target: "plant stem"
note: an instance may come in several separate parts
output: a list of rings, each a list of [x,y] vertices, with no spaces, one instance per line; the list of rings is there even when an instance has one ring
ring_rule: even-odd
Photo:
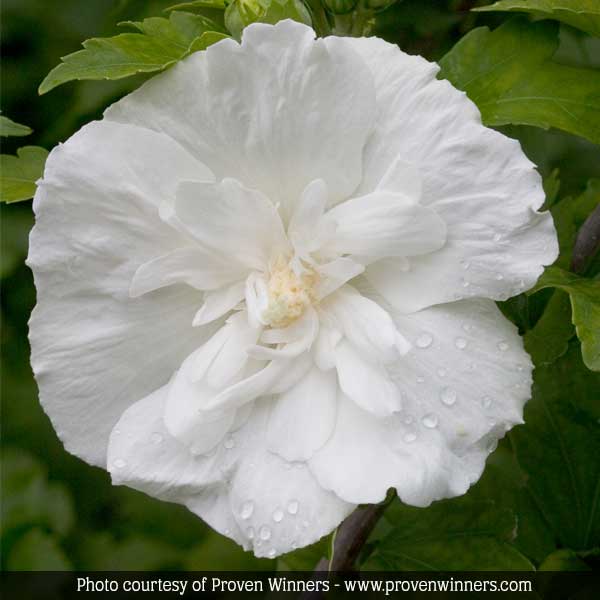
[[[312,18],[313,23],[313,27],[318,37],[325,37],[331,33],[331,28],[324,8],[320,0],[306,0],[306,4],[308,4]]]
[[[333,554],[331,562],[324,558],[317,565],[314,571],[354,571],[356,561],[364,545],[378,521],[395,495],[388,497],[383,503],[362,506],[358,508],[344,520],[338,529],[335,538]]]
[[[579,230],[575,243],[570,268],[572,272],[582,274],[585,270],[590,260],[600,247],[600,205],[598,205],[588,217]]]

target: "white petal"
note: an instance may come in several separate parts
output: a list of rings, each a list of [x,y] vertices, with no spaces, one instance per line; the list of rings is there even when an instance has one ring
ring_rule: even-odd
[[[311,467],[321,483],[347,501],[358,502],[374,502],[382,500],[388,487],[395,487],[404,502],[424,507],[436,499],[463,494],[481,475],[486,458],[506,431],[521,421],[523,405],[530,394],[532,367],[515,327],[503,317],[492,301],[473,300],[433,307],[411,315],[393,314],[397,325],[413,343],[411,351],[387,369],[402,392],[402,411],[387,419],[377,419],[347,403],[339,403],[337,425],[331,439],[311,460]]]
[[[374,259],[392,256],[411,256],[428,253],[437,250],[443,246],[446,240],[446,225],[433,209],[416,204],[402,195],[385,191],[377,191],[371,194],[355,198],[339,204],[327,213],[327,217],[333,219],[337,224],[336,232],[325,248],[331,252],[361,256]]]
[[[397,158],[389,167],[380,180],[377,185],[376,190],[399,194],[416,202],[420,202],[422,198],[422,179],[417,168],[401,158]]]
[[[361,274],[364,270],[364,265],[347,258],[342,257],[334,260],[328,263],[322,264],[317,267],[317,271],[321,278],[317,286],[316,292],[319,299],[324,298],[338,289],[346,283]]]
[[[248,186],[262,191],[274,201],[282,203],[282,210],[289,218],[293,204],[311,181],[322,177],[334,198],[341,199],[348,196],[360,181],[363,146],[374,121],[375,96],[370,72],[357,56],[333,38],[314,41],[315,33],[309,28],[288,20],[271,27],[256,23],[245,29],[241,46],[229,40],[213,45],[205,52],[197,52],[151,80],[109,109],[105,117],[113,120],[139,123],[166,133],[212,168],[218,178],[234,175]]]
[[[292,239],[303,238],[308,239],[315,234],[326,207],[328,198],[328,192],[326,183],[321,179],[317,179],[309,184],[303,191],[300,198],[294,207],[288,228],[288,234]]]
[[[230,311],[244,299],[246,283],[243,281],[205,294],[204,303],[195,316],[193,322],[193,326],[200,326],[208,323],[221,317]]]
[[[180,225],[186,228],[202,246],[227,256],[233,264],[245,266],[247,270],[252,269],[260,270],[266,268],[269,261],[288,251],[289,245],[277,209],[262,193],[244,187],[235,179],[224,179],[221,183],[185,182],[178,186],[175,205],[175,213]]]
[[[244,270],[238,265],[233,264],[222,255],[218,253],[208,252],[198,247],[184,247],[172,251],[142,264],[136,271],[133,277],[130,288],[130,296],[135,298],[152,291],[178,283],[184,283],[198,289],[207,290],[217,288],[245,277]]]
[[[338,386],[335,371],[324,372],[314,366],[301,380],[280,396],[275,397],[270,417],[267,434],[268,449],[289,461],[307,461],[329,438],[334,429]]]
[[[401,393],[383,365],[372,361],[358,352],[351,344],[344,340],[335,347],[335,362],[339,379],[339,384],[342,390],[346,394],[360,407],[380,417],[385,417],[402,409]]]
[[[330,532],[356,507],[352,504],[344,502],[321,487],[303,462],[289,463],[267,450],[265,439],[268,411],[268,406],[255,412],[252,423],[257,433],[253,446],[246,449],[243,462],[233,478],[230,497],[231,508],[239,527],[250,539],[254,552],[258,556],[274,557],[314,542]]]
[[[400,333],[391,317],[379,304],[357,292],[352,286],[347,285],[339,289],[321,304],[321,313],[340,330],[352,345],[369,360],[379,361],[383,363],[390,363],[409,350],[410,344]]]
[[[411,269],[399,278],[376,266],[366,272],[372,283],[401,310],[408,312],[432,305],[472,296],[481,296],[502,300],[532,287],[546,265],[552,263],[557,255],[556,237],[550,213],[536,214],[544,200],[541,179],[517,142],[481,125],[479,111],[468,98],[445,81],[435,80],[438,66],[419,57],[404,54],[395,46],[374,38],[344,40],[353,50],[357,50],[370,67],[376,82],[378,111],[377,125],[365,148],[364,176],[358,193],[367,194],[377,189],[386,173],[397,160],[404,160],[417,169],[423,181],[422,203],[434,209],[447,226],[447,244],[435,253],[411,258]]]
[[[336,361],[334,349],[343,337],[342,333],[335,329],[321,322],[319,332],[313,348],[313,354],[315,363],[321,370],[326,371],[334,368]]]
[[[262,396],[284,392],[302,378],[311,366],[310,354],[306,353],[297,357],[291,358],[279,358],[271,361],[268,365],[237,383],[230,386],[204,404],[206,411],[219,410],[227,410],[240,407]]]
[[[181,503],[200,516],[219,532],[233,539],[247,549],[252,548],[257,555],[272,557],[312,543],[330,532],[354,509],[354,505],[344,502],[320,487],[310,472],[302,463],[290,464],[266,450],[266,433],[269,403],[263,401],[239,430],[232,433],[207,456],[192,456],[186,448],[169,435],[162,422],[162,413],[165,389],[137,403],[126,411],[111,435],[108,466],[115,484],[124,484],[162,499]]]
[[[167,383],[184,358],[212,332],[189,327],[203,295],[188,287],[172,287],[138,299],[129,298],[129,286],[137,267],[159,254],[165,254],[190,242],[160,219],[157,208],[162,201],[173,197],[178,180],[206,177],[207,169],[166,136],[138,127],[107,122],[93,122],[53,150],[46,163],[45,172],[33,204],[37,222],[31,233],[28,264],[33,269],[38,299],[30,321],[32,363],[43,406],[67,449],[95,465],[105,465],[108,435],[121,414],[129,405]]]
[[[258,345],[248,348],[248,355],[258,360],[270,360],[280,358],[290,358],[295,357],[311,349],[311,347],[318,333],[319,327],[319,321],[315,310],[310,306],[301,318],[286,329],[294,328],[297,338],[289,341],[282,347],[276,349]]]

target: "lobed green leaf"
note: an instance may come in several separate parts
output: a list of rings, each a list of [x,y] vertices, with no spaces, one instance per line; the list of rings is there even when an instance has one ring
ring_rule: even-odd
[[[594,548],[600,538],[600,440],[598,393],[600,389],[600,376],[586,369],[582,362],[577,342],[573,340],[566,354],[551,365],[538,367],[534,372],[533,396],[525,407],[525,427],[519,427],[509,433],[518,462],[527,475],[527,485],[558,542],[563,547],[578,551]]]
[[[514,538],[517,522],[511,510],[499,508],[493,501],[473,501],[467,498],[440,501],[427,508],[408,507],[397,500],[386,512],[386,517],[392,524],[392,530],[382,538],[363,568],[367,570],[449,571],[456,570],[532,570],[532,565],[510,542]]]
[[[588,368],[595,371],[600,371],[600,278],[585,278],[553,266],[547,268],[530,293],[546,288],[553,287],[561,289],[570,295],[572,314],[572,320],[581,343],[583,359]]]
[[[153,17],[140,22],[126,22],[122,24],[136,28],[140,33],[125,33],[109,38],[93,38],[83,42],[84,49],[63,57],[62,62],[49,73],[39,87],[39,93],[43,94],[62,84],[72,80],[119,79],[138,73],[145,73],[163,70],[198,49],[203,49],[226,36],[224,30],[217,24],[203,16],[182,12],[171,12],[169,19]]]
[[[485,27],[475,29],[461,39],[441,61],[440,76],[446,78],[455,86],[465,91],[481,112],[483,122],[490,126],[517,124],[536,126],[546,129],[554,127],[583,137],[600,144],[600,71],[561,65],[553,61],[552,57],[558,46],[558,24],[551,22],[532,23],[522,18],[515,18],[492,31]]]
[[[528,13],[537,18],[549,18],[558,20],[600,38],[600,3],[596,0],[501,0],[491,5],[474,8],[473,11],[485,12],[492,11],[523,12]]]
[[[17,156],[5,155],[0,155],[0,202],[10,203],[30,199],[35,193],[37,180],[42,176],[48,152],[43,148],[35,146],[25,146],[17,150]]]
[[[4,116],[0,115],[0,137],[22,136],[26,136],[32,134],[32,129],[27,126],[17,123],[8,118]]]

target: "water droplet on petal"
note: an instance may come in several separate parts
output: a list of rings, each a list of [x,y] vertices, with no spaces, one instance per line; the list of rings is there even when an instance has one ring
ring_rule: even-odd
[[[444,387],[440,394],[440,398],[443,403],[448,406],[451,406],[455,404],[457,397],[456,391],[449,387]]]
[[[151,441],[156,444],[158,444],[162,442],[163,438],[162,434],[156,432],[151,435]]]
[[[264,525],[260,528],[259,533],[259,535],[261,539],[265,541],[269,540],[271,536],[271,532],[270,528],[266,525]]]
[[[495,242],[499,242],[500,241],[502,236],[501,235],[500,233],[495,233],[493,237],[493,241]]]
[[[470,262],[463,260],[460,263],[463,269],[468,270],[470,267]]]
[[[483,396],[481,400],[481,404],[484,409],[488,409],[491,407],[493,399],[489,396]]]
[[[121,434],[121,430],[119,429],[114,429],[113,431],[113,435],[119,435]]]
[[[438,424],[438,418],[436,414],[434,413],[429,413],[422,418],[422,422],[425,427],[430,428],[435,428]]]
[[[115,459],[113,463],[114,466],[119,469],[124,468],[126,465],[127,464],[125,460],[121,459]]]
[[[299,505],[298,501],[294,500],[293,500],[288,503],[287,508],[287,512],[292,515],[293,515],[297,514],[299,509]]]
[[[447,374],[447,370],[444,368],[439,368],[437,371],[438,376],[441,377],[445,377]]]
[[[498,281],[500,281],[504,279],[503,275],[500,273],[496,273],[495,278]]]
[[[274,521],[278,523],[282,521],[284,515],[283,511],[279,508],[273,512],[273,513],[272,517]]]
[[[417,347],[423,349],[427,348],[432,344],[433,340],[433,336],[432,336],[428,333],[423,333],[417,338],[416,343]]]
[[[227,436],[224,442],[224,446],[226,449],[230,449],[234,448],[235,444],[235,442],[232,436],[230,435],[228,436]]]
[[[424,383],[425,380],[422,376],[418,376],[416,380],[418,384]]]
[[[241,508],[240,515],[242,519],[246,519],[250,518],[254,510],[254,503],[251,501],[248,501],[244,502]]]
[[[417,435],[413,432],[409,432],[405,434],[403,438],[405,442],[410,443],[414,442],[417,438]]]
[[[249,539],[253,539],[255,535],[255,532],[253,527],[248,527],[246,531],[247,536]]]
[[[458,349],[462,349],[461,350],[466,348],[468,343],[467,340],[461,337],[457,337],[455,341],[455,345]]]
[[[409,424],[413,422],[413,417],[410,415],[406,415],[403,420],[405,424]]]
[[[503,340],[502,340],[498,342],[497,346],[499,350],[504,352],[505,351],[509,348],[509,346],[507,342]]]
[[[463,280],[462,285],[465,289],[466,288],[470,286],[470,282],[467,280]]]
[[[462,329],[466,332],[470,332],[473,328],[472,324],[466,323],[462,325]]]
[[[274,549],[270,549],[268,553],[268,557],[272,559],[276,556],[276,550]]]

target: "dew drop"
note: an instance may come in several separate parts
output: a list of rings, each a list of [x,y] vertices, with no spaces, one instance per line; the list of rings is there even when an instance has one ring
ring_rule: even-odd
[[[500,241],[502,236],[501,235],[500,233],[495,233],[493,237],[493,241],[495,242],[499,242]]]
[[[492,403],[492,398],[489,396],[483,396],[481,400],[481,404],[484,409],[488,409],[491,407]]]
[[[417,338],[416,343],[417,347],[423,349],[427,348],[431,345],[433,341],[433,337],[428,333],[423,333]]]
[[[500,273],[496,273],[495,278],[498,281],[500,281],[504,279],[503,275]]]
[[[230,436],[227,436],[224,442],[224,446],[226,449],[230,449],[234,448],[235,444],[235,442],[232,436],[228,435]]]
[[[465,289],[466,288],[470,286],[470,282],[467,280],[463,280],[462,285]]]
[[[470,332],[473,328],[473,326],[472,325],[468,323],[464,323],[462,326],[462,329],[466,332]]]
[[[115,459],[113,463],[113,464],[116,468],[121,469],[125,467],[126,465],[126,461],[122,459]]]
[[[161,433],[156,432],[151,435],[151,440],[154,444],[158,444],[162,442],[163,441],[163,437]]]
[[[254,539],[255,535],[255,532],[253,527],[248,527],[246,531],[247,537],[250,539]]]
[[[404,439],[405,442],[410,443],[414,442],[417,438],[417,436],[414,432],[410,432],[405,434],[403,439]]]
[[[455,345],[458,349],[462,349],[461,350],[466,348],[468,343],[467,340],[461,337],[457,337],[455,341]]]
[[[504,352],[504,351],[508,350],[509,347],[506,341],[502,340],[497,343],[497,346],[499,350]]]
[[[121,434],[121,430],[119,429],[114,429],[113,431],[113,435],[119,435]]]
[[[418,384],[424,383],[425,380],[422,376],[418,376],[416,380]]]
[[[268,553],[268,557],[272,559],[275,558],[276,554],[276,550],[274,549],[270,549]]]
[[[284,515],[283,511],[279,508],[274,511],[272,516],[273,520],[277,523],[281,522],[283,519]]]
[[[438,376],[441,377],[445,377],[447,374],[447,370],[444,368],[439,368],[437,371]]]
[[[460,264],[464,270],[468,270],[470,267],[470,262],[463,260],[462,260]]]
[[[271,535],[271,531],[269,527],[265,525],[264,525],[260,528],[259,533],[259,535],[262,540],[266,541],[270,539]]]
[[[440,394],[440,398],[443,403],[448,406],[451,406],[455,404],[457,397],[456,391],[449,387],[444,387]]]
[[[424,426],[431,429],[436,427],[438,424],[438,418],[436,414],[434,413],[429,413],[422,418],[422,422]]]
[[[298,501],[294,500],[293,500],[288,503],[287,508],[287,512],[292,515],[296,515],[297,514],[299,509],[299,505]]]
[[[241,508],[240,514],[241,518],[245,520],[251,517],[252,514],[254,510],[254,503],[251,501],[247,501],[245,502],[244,502]]]
[[[403,420],[405,424],[409,424],[413,422],[413,417],[410,415],[406,415]]]

